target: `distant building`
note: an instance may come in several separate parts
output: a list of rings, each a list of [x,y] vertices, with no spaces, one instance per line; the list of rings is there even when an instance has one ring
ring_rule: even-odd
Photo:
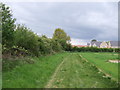
[[[106,41],[101,42],[97,41],[93,41],[89,43],[87,43],[88,47],[92,47],[105,48],[120,48],[120,41],[112,41],[104,42]]]
[[[109,48],[120,48],[120,41],[110,41],[108,42]]]

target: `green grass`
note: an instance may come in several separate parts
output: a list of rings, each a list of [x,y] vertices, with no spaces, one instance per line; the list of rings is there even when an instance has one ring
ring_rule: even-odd
[[[116,60],[117,59],[118,61],[118,55],[117,54],[119,53],[94,53],[90,52],[88,53],[84,52],[86,53],[80,53],[81,55],[89,61],[94,64],[99,68],[101,69],[106,73],[107,73],[113,77],[113,79],[118,80],[118,63],[110,63],[106,61],[111,60]]]
[[[86,62],[80,55],[82,54],[85,58],[87,53],[60,53],[50,56],[45,56],[38,58],[32,58],[37,61],[33,64],[26,64],[22,66],[19,66],[10,71],[4,72],[3,73],[3,88],[45,88],[85,88],[112,88],[117,87],[116,81],[111,80],[111,78],[107,77],[103,77],[105,74],[99,71],[96,67],[89,63],[92,61],[88,62]],[[94,56],[92,52],[90,55],[92,55]],[[113,56],[112,58],[114,58]]]
[[[116,87],[116,85],[115,81],[113,81],[109,78],[103,78],[104,74],[105,73],[100,72],[99,74],[99,70],[96,67],[91,65],[89,62],[84,62],[86,61],[82,59],[79,55],[80,54],[75,53],[71,53],[67,58],[65,58],[63,63],[59,68],[55,75],[51,79],[47,86],[47,88],[62,88],[60,87],[65,88],[109,88]]]
[[[11,71],[5,72],[3,72],[3,88],[37,88],[44,87],[44,84],[45,86],[47,82],[50,78],[50,77],[53,73],[58,65],[60,64],[64,57],[68,55],[67,53],[61,53],[57,54],[54,54],[56,55],[42,57],[38,58],[33,58],[37,61],[36,62],[35,64],[26,64],[22,66],[19,66],[15,68]]]
[[[0,89],[2,89],[2,71],[0,71]]]

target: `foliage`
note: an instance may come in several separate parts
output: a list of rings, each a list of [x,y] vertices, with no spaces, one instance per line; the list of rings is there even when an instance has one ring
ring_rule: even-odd
[[[10,11],[9,7],[5,6],[5,4],[0,3],[0,7],[1,11],[0,13],[2,13],[1,18],[2,22],[0,22],[0,25],[2,25],[2,44],[8,46],[6,47],[10,47],[14,44],[13,43],[12,41],[14,40],[14,32],[15,26],[14,22],[15,24],[15,20],[16,19],[12,18],[11,9]]]
[[[30,55],[30,53],[28,51],[21,47],[15,46],[10,47],[12,48],[6,48],[3,44],[2,51],[2,55],[3,53],[2,57],[4,61],[5,58],[9,59],[7,58],[16,57],[24,57]]]
[[[57,28],[54,33],[53,35],[53,39],[59,42],[62,47],[63,50],[66,50],[67,48],[67,44],[71,45],[70,44],[69,41],[70,43],[70,36],[67,36],[67,35],[64,31],[63,29]]]
[[[15,46],[21,47],[26,49],[27,50],[31,53],[34,53],[32,54],[38,56],[39,54],[39,47],[38,36],[35,34],[29,29],[23,25],[18,25],[14,33],[15,39],[14,40]]]
[[[57,40],[51,39],[51,43],[53,51],[58,52],[60,52],[62,50],[62,46],[60,44]]]
[[[39,40],[39,45],[40,53],[46,55],[47,54],[51,54],[53,52],[51,44],[51,39],[47,38],[44,34],[41,38],[40,36],[39,38],[38,42]]]
[[[53,35],[53,39],[63,40],[68,41],[70,40],[70,37],[68,36],[67,35],[64,31],[63,29],[57,28],[54,33]]]
[[[94,39],[92,40],[90,41],[92,42],[96,42],[98,40]]]
[[[68,51],[72,51],[72,45],[68,43],[67,45],[66,43],[66,49],[64,50]]]
[[[70,51],[77,52],[119,52],[120,50],[120,48],[104,48],[90,47],[72,47],[72,50]]]

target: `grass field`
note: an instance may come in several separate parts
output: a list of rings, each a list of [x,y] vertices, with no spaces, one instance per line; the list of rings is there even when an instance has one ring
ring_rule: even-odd
[[[106,87],[112,88],[117,87],[117,85],[116,81],[114,81],[107,77],[102,77],[106,75],[100,71],[93,65],[89,63],[93,63],[92,62],[91,58],[89,61],[91,62],[86,62],[84,58],[81,57],[87,57],[87,53],[59,53],[51,56],[40,57],[39,59],[37,58],[33,58],[37,61],[36,62],[35,64],[29,64],[18,67],[9,72],[3,72],[3,88],[45,88],[43,87],[48,88],[108,88]],[[113,73],[114,78],[117,73],[115,70]],[[106,72],[108,72],[109,71],[103,68],[102,69]],[[114,68],[115,66],[111,64],[111,68]],[[93,55],[94,57],[94,52],[90,54]],[[98,65],[94,63],[94,64],[98,66]],[[110,65],[109,63],[108,67]],[[110,57],[113,58],[115,57]],[[98,54],[97,56],[99,56]],[[89,59],[88,57],[87,59]],[[111,72],[110,70],[109,72]],[[88,53],[89,54],[91,53]]]
[[[111,75],[113,79],[118,80],[118,63],[110,63],[106,61],[111,60],[116,60],[117,59],[118,61],[118,53],[81,53],[81,55],[89,61],[94,64],[101,69],[102,69],[102,71],[110,75],[110,77]]]

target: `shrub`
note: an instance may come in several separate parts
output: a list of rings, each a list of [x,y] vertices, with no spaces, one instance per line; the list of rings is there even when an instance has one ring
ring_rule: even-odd
[[[14,40],[15,46],[21,47],[26,49],[24,50],[27,50],[34,55],[37,56],[39,55],[39,47],[38,36],[31,31],[31,30],[26,27],[22,25],[18,25],[16,30],[14,34],[15,38]]]

